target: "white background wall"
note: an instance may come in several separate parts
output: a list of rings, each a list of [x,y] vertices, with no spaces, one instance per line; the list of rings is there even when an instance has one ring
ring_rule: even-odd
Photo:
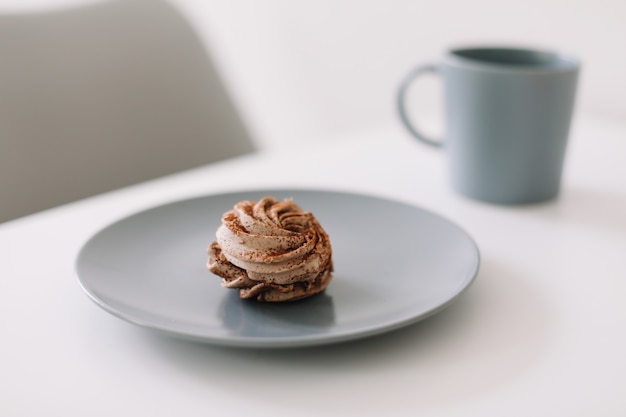
[[[395,89],[401,77],[416,64],[436,59],[447,46],[474,44],[509,44],[562,50],[581,56],[584,65],[580,84],[577,111],[626,120],[626,0],[268,0],[168,0],[188,18],[210,50],[241,112],[259,143],[269,148],[296,145],[302,141],[321,140],[349,131],[372,129],[397,121],[394,108]],[[414,88],[411,105],[417,114],[440,115],[440,85],[434,80],[426,80]],[[0,11],[27,11],[92,3],[99,0],[0,0]]]
[[[510,44],[563,50],[580,56],[584,65],[580,83],[577,111],[626,120],[626,1],[622,0],[411,0],[170,0],[192,21],[212,52],[244,116],[261,142],[270,147],[288,146],[309,140],[321,140],[350,130],[371,129],[397,121],[393,104],[396,87],[401,77],[416,64],[436,59],[444,48],[453,45],[480,44]],[[412,90],[412,105],[419,114],[439,114],[439,85],[434,80],[426,80]]]

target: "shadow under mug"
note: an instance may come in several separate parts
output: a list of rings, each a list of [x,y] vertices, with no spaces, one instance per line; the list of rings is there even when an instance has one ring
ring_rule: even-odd
[[[479,47],[452,50],[446,53],[440,63],[421,66],[411,71],[401,83],[396,100],[401,120],[412,135],[428,145],[446,148],[450,164],[450,178],[453,189],[465,196],[487,202],[501,204],[523,204],[544,201],[555,197],[559,192],[564,158],[574,104],[580,63],[577,59],[554,52],[515,48]],[[420,132],[411,121],[406,110],[407,91],[414,80],[425,73],[434,73],[443,76],[446,135],[442,141],[433,140]]]

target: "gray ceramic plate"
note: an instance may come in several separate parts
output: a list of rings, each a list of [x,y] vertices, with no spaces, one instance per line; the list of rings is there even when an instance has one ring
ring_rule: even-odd
[[[375,335],[414,323],[442,309],[463,292],[476,276],[479,265],[479,252],[473,240],[460,228],[437,215],[413,206],[376,197],[348,193],[306,190],[264,190],[214,195],[172,203],[132,215],[100,231],[87,242],[78,255],[76,269],[82,287],[97,304],[114,315],[133,323],[173,335],[215,344],[246,347],[289,347],[328,344]],[[239,299],[236,291],[221,288],[220,279],[206,270],[206,248],[213,239],[222,214],[240,200],[255,200],[265,195],[281,198],[292,197],[296,203],[316,216],[329,235],[332,243],[335,272],[333,280],[325,292],[307,299],[285,304],[265,304]]]

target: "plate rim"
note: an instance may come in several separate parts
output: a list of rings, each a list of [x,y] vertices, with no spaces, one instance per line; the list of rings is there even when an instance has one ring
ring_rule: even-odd
[[[189,340],[219,346],[226,346],[240,348],[294,348],[325,345],[339,343],[371,337],[403,328],[421,321],[442,311],[459,298],[476,281],[481,265],[481,255],[478,245],[471,235],[457,223],[435,212],[410,202],[377,194],[333,189],[297,187],[266,187],[264,188],[248,188],[202,194],[153,205],[122,216],[97,229],[83,242],[74,259],[74,272],[81,288],[96,305],[119,319],[146,329],[180,339]],[[209,199],[213,197],[226,197],[233,195],[265,193],[268,195],[287,192],[308,193],[319,193],[370,198],[410,207],[440,219],[452,226],[468,240],[475,255],[475,265],[461,285],[442,302],[428,310],[419,314],[392,321],[386,321],[355,330],[349,330],[327,334],[314,333],[296,336],[280,336],[271,338],[234,336],[229,338],[196,334],[174,330],[160,326],[119,310],[102,300],[88,288],[79,272],[79,265],[90,244],[98,239],[102,233],[120,223],[153,211],[180,204]]]

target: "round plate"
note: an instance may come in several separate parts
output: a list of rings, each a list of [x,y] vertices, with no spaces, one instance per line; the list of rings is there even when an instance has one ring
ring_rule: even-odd
[[[81,249],[76,262],[76,270],[82,287],[99,306],[124,320],[173,335],[217,344],[244,347],[288,347],[327,344],[375,335],[416,322],[440,310],[461,294],[475,278],[479,265],[479,252],[473,240],[460,228],[439,216],[414,206],[376,197],[341,192],[279,189],[220,194],[176,202],[144,211],[117,222],[97,233]],[[223,213],[240,200],[257,200],[267,195],[282,199],[290,197],[303,209],[315,215],[330,237],[335,270],[333,281],[324,292],[310,298],[289,303],[271,304],[239,299],[237,291],[221,288],[220,278],[206,270],[207,248],[213,239]]]

